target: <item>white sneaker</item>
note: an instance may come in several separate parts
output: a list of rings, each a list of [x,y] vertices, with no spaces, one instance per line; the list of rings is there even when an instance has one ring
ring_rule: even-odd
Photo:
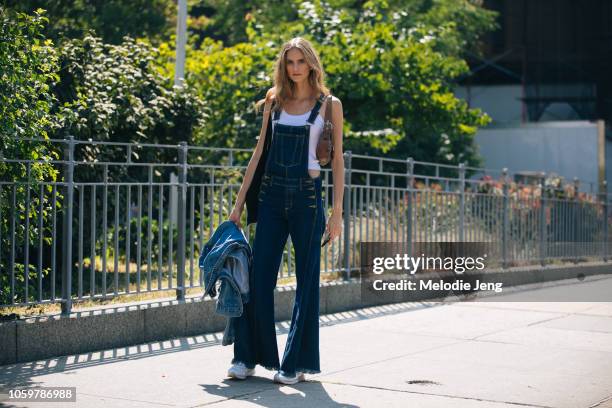
[[[237,362],[230,367],[227,374],[230,377],[236,379],[241,379],[241,380],[245,379],[249,376],[252,376],[255,372],[255,368],[247,368],[245,364],[241,362]]]
[[[295,384],[301,381],[305,381],[305,378],[304,373],[297,371],[294,376],[287,376],[280,372],[279,370],[274,376],[274,382],[279,383],[290,385]]]

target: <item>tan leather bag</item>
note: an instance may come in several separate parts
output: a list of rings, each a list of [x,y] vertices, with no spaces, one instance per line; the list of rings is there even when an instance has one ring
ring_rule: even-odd
[[[316,148],[316,156],[319,161],[320,166],[325,166],[333,159],[334,153],[332,138],[333,125],[331,120],[332,110],[332,98],[331,94],[327,96],[325,119],[322,133]]]

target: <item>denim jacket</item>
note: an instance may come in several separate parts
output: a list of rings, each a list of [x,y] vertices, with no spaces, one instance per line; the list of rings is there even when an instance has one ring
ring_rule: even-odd
[[[209,241],[205,244],[199,259],[199,267],[203,274],[205,289],[202,297],[208,294],[212,299],[217,295],[216,282],[220,281],[219,294],[216,305],[216,312],[227,317],[228,319],[223,338],[222,345],[232,344],[234,340],[234,318],[241,316],[243,312],[243,303],[249,302],[249,281],[252,264],[252,250],[245,236],[232,221],[226,220],[215,231]]]

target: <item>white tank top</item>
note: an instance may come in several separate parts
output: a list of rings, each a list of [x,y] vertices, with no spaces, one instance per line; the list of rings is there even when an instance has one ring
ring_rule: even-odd
[[[313,169],[320,170],[321,168],[316,157],[316,147],[323,129],[323,119],[318,112],[313,124],[310,127],[308,163],[308,169]],[[309,111],[300,115],[293,115],[289,114],[283,109],[277,122],[273,120],[273,129],[276,122],[287,125],[296,126],[301,126],[306,125],[311,112]]]

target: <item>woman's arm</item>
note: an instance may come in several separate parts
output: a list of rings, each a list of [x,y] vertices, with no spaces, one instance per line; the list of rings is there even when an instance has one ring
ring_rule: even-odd
[[[246,199],[247,192],[250,186],[264,148],[265,143],[266,131],[271,109],[273,95],[273,91],[271,88],[267,94],[263,114],[263,119],[259,137],[256,147],[248,164],[246,169],[245,174],[229,219],[241,227],[240,219]]]
[[[343,200],[345,171],[344,166],[342,139],[343,125],[343,110],[341,101],[337,98],[333,97],[332,102],[332,122],[333,126],[332,139],[334,150],[334,156],[331,164],[333,179],[333,199],[332,214],[327,225],[327,229],[330,234],[330,239],[334,239],[340,235],[342,231],[342,222]]]

